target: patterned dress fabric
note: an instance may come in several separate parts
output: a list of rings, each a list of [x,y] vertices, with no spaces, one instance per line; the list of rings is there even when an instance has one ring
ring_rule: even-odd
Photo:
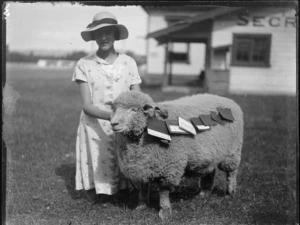
[[[97,194],[106,194],[110,195],[114,194],[120,189],[124,188],[125,182],[122,182],[121,175],[118,168],[114,143],[114,134],[109,121],[95,118],[88,116],[82,111],[80,115],[80,119],[77,133],[76,144],[76,190],[87,190],[95,188]],[[124,54],[119,54],[113,63],[109,64],[94,53],[83,58],[78,61],[73,74],[72,81],[82,81],[87,82],[91,94],[91,98],[95,106],[105,109],[111,109],[111,104],[118,95],[123,92],[129,90],[131,85],[141,83],[141,79],[139,75],[136,63],[132,58]]]

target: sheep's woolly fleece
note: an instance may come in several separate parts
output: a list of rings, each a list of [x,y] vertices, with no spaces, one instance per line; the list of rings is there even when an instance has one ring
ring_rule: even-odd
[[[239,106],[232,100],[224,97],[208,94],[199,94],[194,96],[185,97],[175,100],[157,103],[154,104],[167,110],[169,114],[168,119],[177,119],[179,116],[187,120],[193,117],[197,117],[201,114],[208,114],[212,111],[216,111],[216,107],[230,108],[235,119],[234,123],[227,123],[224,125],[217,125],[211,128],[211,130],[199,133],[194,137],[187,135],[173,136],[170,144],[168,148],[162,147],[158,142],[154,142],[150,137],[144,136],[138,146],[126,142],[126,139],[121,138],[118,140],[120,145],[119,156],[120,167],[125,176],[133,180],[142,180],[145,182],[157,177],[164,177],[167,185],[178,185],[187,165],[191,170],[203,168],[207,168],[211,169],[217,166],[224,171],[229,172],[237,169],[240,162],[243,139],[243,114]],[[149,96],[140,92],[131,91],[123,94],[115,101],[122,105],[143,107],[144,103],[154,102]]]
[[[125,107],[137,107],[141,108],[146,104],[152,105],[154,104],[153,100],[149,95],[145,94],[141,94],[141,92],[135,91],[130,91],[126,93],[126,95],[121,94],[115,99],[114,103],[116,106],[121,105]],[[140,94],[137,94],[138,93]]]
[[[131,133],[140,130],[148,124],[146,122],[149,117],[156,116],[156,113],[152,114],[147,113],[149,107],[144,107],[146,103],[150,105],[159,112],[163,111],[168,111],[168,119],[177,119],[179,116],[187,120],[202,114],[208,114],[220,107],[230,108],[235,119],[233,122],[215,126],[209,131],[201,132],[194,136],[188,135],[174,135],[169,145],[163,144],[154,140],[152,136],[143,134],[138,141],[134,141],[123,132],[116,135],[117,157],[120,170],[127,178],[134,182],[143,183],[154,182],[159,185],[160,209],[159,215],[163,220],[171,215],[171,205],[169,199],[169,192],[175,186],[179,185],[186,171],[192,171],[197,173],[202,176],[201,183],[201,188],[211,191],[216,167],[223,171],[227,174],[227,192],[230,194],[236,192],[236,177],[241,158],[241,152],[243,140],[243,114],[241,109],[233,100],[215,95],[205,94],[200,94],[166,102],[156,103],[147,95],[141,92],[130,91],[122,93],[116,100],[114,105],[129,108],[129,109],[116,108],[115,116],[112,119],[114,126],[127,127]],[[132,106],[145,109],[136,111],[130,112]]]

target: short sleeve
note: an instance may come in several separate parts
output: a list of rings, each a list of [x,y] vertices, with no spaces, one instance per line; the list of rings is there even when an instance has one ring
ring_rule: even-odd
[[[83,61],[79,60],[76,65],[75,68],[72,78],[73,79],[71,80],[75,82],[79,80],[82,81],[87,82],[87,76],[84,70],[84,68],[82,64],[82,62]]]
[[[130,77],[130,85],[138,84],[142,83],[142,81],[139,74],[137,65],[134,59],[131,58],[130,63],[130,67],[131,69],[129,73]]]

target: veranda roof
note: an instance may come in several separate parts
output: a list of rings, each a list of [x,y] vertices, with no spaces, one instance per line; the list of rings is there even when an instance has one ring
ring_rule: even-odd
[[[217,9],[216,9],[205,12],[202,12],[195,16],[179,22],[177,22],[166,28],[150,33],[145,37],[148,38],[152,38],[156,39],[159,43],[164,43],[170,40],[179,40],[173,34],[177,34],[190,27],[194,24],[203,22],[202,24],[205,25],[204,22],[210,20],[223,15],[227,15],[241,10],[245,8],[241,7],[222,7]],[[204,29],[204,32],[207,32],[207,29]],[[193,41],[193,37],[191,37],[191,41]],[[201,43],[201,39],[199,39],[200,41]],[[188,41],[188,39],[185,40]]]

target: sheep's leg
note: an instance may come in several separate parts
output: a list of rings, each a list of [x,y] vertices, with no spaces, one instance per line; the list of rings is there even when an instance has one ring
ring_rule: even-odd
[[[218,165],[219,169],[225,172],[227,177],[227,184],[226,193],[228,194],[232,194],[236,192],[236,180],[238,168],[240,161],[240,157],[232,158],[233,157],[226,159],[226,160]]]
[[[228,172],[226,173],[227,177],[227,188],[226,193],[228,194],[232,194],[236,192],[236,182],[237,170],[233,170],[235,171]]]
[[[171,216],[172,213],[170,200],[169,197],[169,190],[164,189],[159,191],[160,205],[159,217],[163,220],[166,219]]]
[[[141,183],[139,186],[139,200],[138,205],[136,209],[138,210],[142,210],[142,209],[146,208],[146,204],[147,200],[149,205],[149,185],[146,183]]]
[[[215,169],[213,169],[213,171],[201,177],[200,181],[199,179],[200,184],[199,185],[201,189],[200,196],[204,196],[210,194],[212,190],[214,182],[215,173]]]

